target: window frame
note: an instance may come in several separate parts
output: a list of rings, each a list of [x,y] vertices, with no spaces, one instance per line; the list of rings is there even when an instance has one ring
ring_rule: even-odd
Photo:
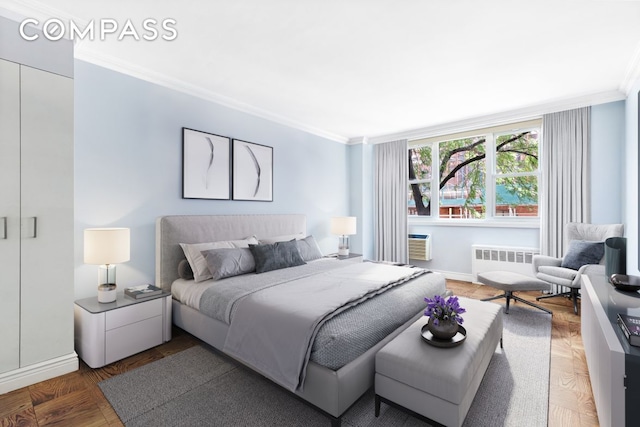
[[[540,201],[543,196],[541,161],[543,155],[542,124],[541,119],[524,122],[519,122],[493,127],[448,134],[433,137],[416,139],[409,141],[408,150],[426,146],[431,146],[432,170],[430,183],[431,209],[431,215],[411,215],[407,212],[409,223],[456,226],[472,226],[533,228],[540,227]],[[441,218],[439,214],[440,205],[439,178],[440,143],[457,139],[477,137],[478,136],[485,136],[485,160],[485,207],[486,211],[485,218],[476,219],[472,218]],[[536,172],[498,173],[496,165],[496,140],[499,135],[521,132],[528,130],[536,130],[538,134],[538,167]],[[496,184],[498,179],[513,176],[535,176],[538,181],[538,216],[510,216],[496,215]],[[424,182],[429,180],[411,180],[408,184]]]

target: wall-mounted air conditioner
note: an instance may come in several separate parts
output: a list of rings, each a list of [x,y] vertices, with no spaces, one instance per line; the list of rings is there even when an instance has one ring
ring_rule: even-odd
[[[420,260],[431,260],[431,234],[408,234],[409,259]]]

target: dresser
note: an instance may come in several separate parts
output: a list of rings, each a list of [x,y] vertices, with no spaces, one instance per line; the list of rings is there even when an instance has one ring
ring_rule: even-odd
[[[640,293],[636,292],[630,293],[617,290],[608,282],[603,272],[582,276],[581,303],[582,307],[581,318],[581,331],[593,393],[599,420],[601,426],[637,426],[640,420],[640,347],[631,346],[617,324],[617,314],[621,313],[640,317]]]

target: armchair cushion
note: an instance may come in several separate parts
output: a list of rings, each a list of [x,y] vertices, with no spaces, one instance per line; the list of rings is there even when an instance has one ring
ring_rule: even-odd
[[[580,269],[583,265],[594,264],[599,264],[604,255],[604,242],[600,241],[596,242],[596,241],[571,240],[567,252],[562,260],[561,267],[576,270]]]
[[[545,266],[541,266],[539,269],[539,273],[540,273],[559,279],[565,279],[571,281],[580,273],[576,270],[561,267]]]

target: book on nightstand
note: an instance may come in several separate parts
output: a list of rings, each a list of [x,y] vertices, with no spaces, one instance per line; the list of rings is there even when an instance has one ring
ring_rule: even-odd
[[[640,346],[640,317],[632,316],[624,314],[617,314],[617,321],[621,329],[631,345],[636,346]]]
[[[145,284],[147,285],[143,285],[125,288],[125,295],[131,298],[136,299],[140,299],[154,296],[158,295],[162,293],[162,289],[149,284]]]

